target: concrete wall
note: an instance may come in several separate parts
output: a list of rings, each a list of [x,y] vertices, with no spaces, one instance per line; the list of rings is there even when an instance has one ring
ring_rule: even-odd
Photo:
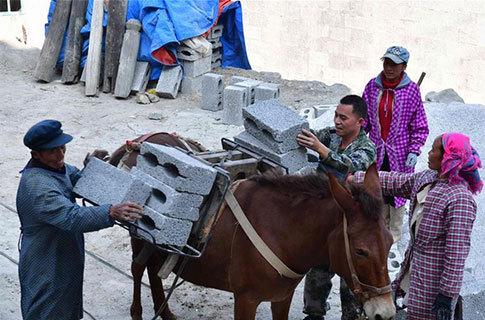
[[[407,72],[416,83],[422,71],[427,73],[421,89],[423,97],[427,92],[453,88],[469,103],[485,103],[485,93],[480,89],[485,81],[485,1],[361,1],[335,0],[331,1],[317,0],[310,1],[298,0],[242,0],[246,43],[250,61],[254,70],[280,72],[284,78],[304,80],[319,80],[328,84],[343,83],[351,87],[359,95],[370,78],[378,74],[382,69],[380,58],[389,46],[398,45],[406,47],[411,54]]]

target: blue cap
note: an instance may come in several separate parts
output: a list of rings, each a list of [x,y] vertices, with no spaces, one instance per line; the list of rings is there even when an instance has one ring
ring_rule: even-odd
[[[392,46],[386,50],[386,52],[380,60],[384,60],[386,57],[387,58],[391,59],[394,63],[399,64],[404,63],[408,63],[408,62],[410,55],[408,51],[403,47],[396,46]]]
[[[33,150],[42,150],[54,148],[65,145],[73,139],[71,135],[63,133],[63,130],[61,129],[62,125],[59,121],[55,120],[43,120],[30,128],[24,137],[24,145]]]

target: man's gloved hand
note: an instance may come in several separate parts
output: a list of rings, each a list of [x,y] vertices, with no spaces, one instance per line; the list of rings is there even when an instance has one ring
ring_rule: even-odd
[[[142,217],[143,213],[143,208],[137,204],[132,202],[123,202],[123,203],[111,206],[109,210],[109,214],[110,218],[117,220],[123,221],[127,221],[132,222]]]
[[[409,153],[407,157],[406,164],[407,167],[414,167],[416,165],[417,161],[417,154],[413,153]]]
[[[85,158],[83,163],[85,167],[86,166],[91,158],[95,157],[101,160],[106,162],[107,161],[110,159],[109,152],[105,150],[101,149],[95,149],[92,153],[88,153]]]
[[[452,298],[444,295],[440,293],[439,292],[432,307],[432,309],[436,314],[436,320],[451,320],[452,312]]]

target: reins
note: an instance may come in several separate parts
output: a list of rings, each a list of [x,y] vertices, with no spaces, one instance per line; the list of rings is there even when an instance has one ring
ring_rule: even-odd
[[[392,291],[391,286],[389,285],[382,287],[377,287],[368,285],[361,282],[358,277],[353,263],[350,251],[349,238],[347,229],[348,223],[344,212],[342,212],[343,216],[343,227],[344,239],[346,255],[349,267],[351,274],[352,281],[356,289],[353,290],[354,295],[359,296],[364,299],[361,300],[367,300],[373,297],[381,295],[388,293]],[[361,291],[363,287],[368,291]]]

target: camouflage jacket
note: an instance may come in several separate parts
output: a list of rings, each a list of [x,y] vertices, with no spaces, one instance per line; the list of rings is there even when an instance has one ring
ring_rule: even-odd
[[[321,130],[313,132],[322,143],[330,149],[327,158],[319,160],[322,165],[330,167],[343,174],[349,173],[353,173],[357,171],[365,171],[372,163],[376,161],[376,149],[375,145],[367,136],[363,128],[357,137],[345,149],[341,150],[340,146],[342,138],[336,134],[336,131],[334,127],[327,127]]]

